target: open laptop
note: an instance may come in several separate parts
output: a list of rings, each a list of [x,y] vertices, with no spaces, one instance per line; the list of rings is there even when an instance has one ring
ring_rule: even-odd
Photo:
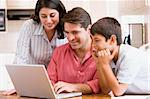
[[[55,94],[53,87],[53,86],[50,81],[46,70],[44,65],[22,64],[8,64],[7,63],[6,68],[10,77],[15,88],[18,95],[23,96],[35,97],[44,98],[65,98],[77,96],[81,96],[82,94],[81,92],[69,93],[67,93]]]

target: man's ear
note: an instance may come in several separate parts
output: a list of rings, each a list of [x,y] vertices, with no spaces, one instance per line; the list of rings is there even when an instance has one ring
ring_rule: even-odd
[[[88,31],[90,31],[91,27],[91,25],[88,25],[87,30]]]

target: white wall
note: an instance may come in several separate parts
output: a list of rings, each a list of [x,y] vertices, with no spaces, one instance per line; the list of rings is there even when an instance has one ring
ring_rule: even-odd
[[[107,1],[108,0],[79,0],[81,1],[77,0],[61,0],[64,4],[68,12],[68,10],[70,10],[75,7],[82,7],[83,8],[91,15],[92,21],[93,22],[97,21],[98,19],[106,15],[107,13],[107,3],[106,5]]]
[[[0,0],[0,9],[3,8],[1,9],[6,8],[6,0]]]
[[[14,87],[9,76],[5,67],[5,64],[9,64],[12,63],[14,58],[14,54],[12,53],[0,53],[0,90],[9,90],[14,88]]]
[[[120,15],[132,15],[137,14],[141,14],[145,11],[137,12],[139,11],[145,7],[146,1],[147,0],[119,0],[119,11]]]
[[[18,36],[19,32],[20,27],[21,29],[22,23],[25,21],[21,20],[19,21],[7,21],[7,32],[5,33],[0,33],[0,53],[15,53],[16,49]]]
[[[150,42],[150,10],[149,12],[150,8],[150,3],[148,1],[150,0],[121,0],[117,3],[119,4],[118,9],[119,7],[118,15],[120,16],[124,16],[122,17],[126,16],[131,17],[133,18],[126,18],[126,23],[143,23],[145,28],[144,29],[145,34],[144,35],[144,43],[146,43]],[[137,17],[141,17],[141,18],[139,18]],[[142,21],[140,19],[142,18]],[[133,20],[130,20],[131,19]]]
[[[149,42],[150,42],[150,0],[149,0],[149,4],[147,8],[148,9],[146,15],[145,19],[146,29],[147,34],[146,35],[146,41]]]

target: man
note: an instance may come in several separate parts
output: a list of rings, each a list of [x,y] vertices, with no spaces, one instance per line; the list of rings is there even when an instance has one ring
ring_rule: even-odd
[[[96,67],[94,59],[92,58],[91,47],[92,42],[90,34],[90,31],[91,19],[88,13],[83,9],[79,7],[75,8],[71,9],[73,10],[68,11],[68,13],[64,16],[62,20],[64,25],[64,30],[69,43],[66,44],[55,49],[55,52],[54,50],[53,55],[47,69],[49,77],[52,82],[54,86],[54,89],[56,93],[67,92],[82,92],[83,94],[94,93],[92,92],[96,93],[100,91],[99,90],[98,80],[96,76]]]
[[[126,45],[122,44],[121,27],[119,23],[116,19],[109,17],[104,17],[93,24],[91,28],[91,32],[93,36],[93,45],[94,49],[93,54],[95,61],[96,59],[97,66],[97,70],[99,77],[99,82],[101,89],[103,93],[107,94],[111,91],[115,96],[119,96],[125,94],[150,94],[150,66],[148,63],[148,56],[141,50],[133,47],[129,45]]]

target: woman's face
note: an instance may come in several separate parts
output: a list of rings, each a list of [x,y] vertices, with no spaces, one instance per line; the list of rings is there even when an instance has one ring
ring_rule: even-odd
[[[43,25],[45,30],[51,30],[55,29],[56,26],[59,22],[59,12],[57,10],[53,9],[51,9],[44,7],[43,9],[42,7],[39,13],[39,16],[41,24]]]

